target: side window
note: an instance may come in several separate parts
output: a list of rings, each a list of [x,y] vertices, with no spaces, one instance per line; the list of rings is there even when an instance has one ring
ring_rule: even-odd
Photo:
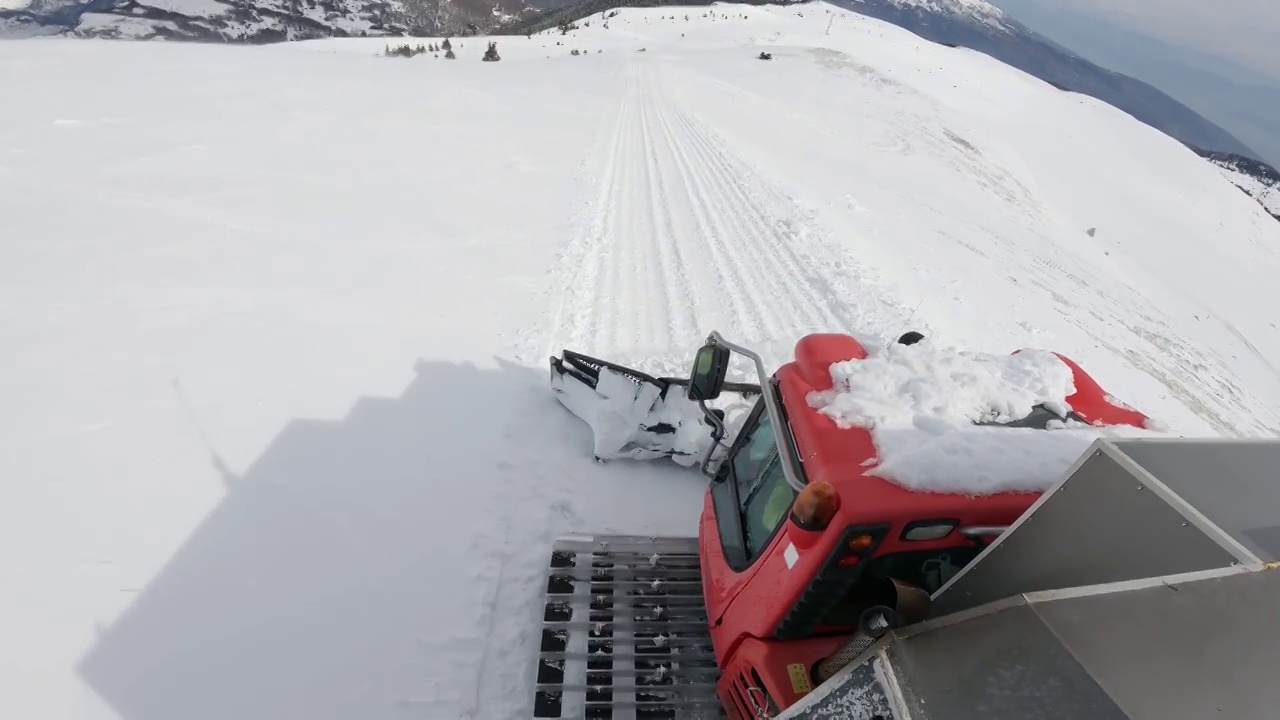
[[[743,565],[746,554],[743,531],[741,525],[741,516],[735,488],[732,483],[732,478],[722,482],[716,482],[711,484],[711,496],[716,517],[716,524],[725,557],[731,567],[738,569]]]
[[[753,560],[762,552],[775,531],[787,516],[797,494],[786,480],[777,452],[758,479],[750,494],[743,496],[742,513],[748,559]]]

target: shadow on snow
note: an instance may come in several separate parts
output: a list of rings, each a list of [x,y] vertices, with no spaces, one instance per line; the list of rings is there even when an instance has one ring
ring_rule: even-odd
[[[77,668],[83,679],[126,720],[313,720],[318,718],[493,717],[521,711],[498,694],[532,701],[531,683],[532,655],[540,612],[541,577],[553,536],[564,531],[593,529],[576,514],[584,507],[626,504],[635,469],[601,470],[590,461],[590,431],[561,408],[547,388],[545,372],[500,361],[494,370],[443,362],[419,362],[415,381],[397,398],[362,397],[340,421],[294,419],[240,478],[230,478],[226,496],[112,627],[105,632]],[[687,486],[688,476],[669,470],[674,484]],[[574,487],[572,471],[585,479]]]

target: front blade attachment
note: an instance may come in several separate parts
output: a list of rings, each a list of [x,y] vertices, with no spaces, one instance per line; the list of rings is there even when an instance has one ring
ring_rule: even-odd
[[[698,404],[686,398],[687,379],[657,377],[610,362],[565,350],[561,357],[550,357],[550,381],[558,401],[592,428],[594,457],[600,461],[622,458],[645,460],[669,457],[681,465],[696,465],[713,442],[712,428]],[[761,393],[758,384],[726,383],[723,391],[745,398]]]

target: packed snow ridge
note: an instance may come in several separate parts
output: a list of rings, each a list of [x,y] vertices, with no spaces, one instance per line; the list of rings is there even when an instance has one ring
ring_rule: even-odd
[[[810,394],[809,404],[844,428],[869,428],[878,452],[878,464],[867,472],[918,491],[982,495],[994,493],[1044,491],[1056,483],[1094,440],[1102,436],[1161,436],[1157,428],[1095,427],[1065,419],[1071,407],[1067,400],[1075,391],[1072,371],[1054,352],[1027,349],[1009,356],[946,349],[926,340],[911,346],[893,345],[862,360],[832,364],[833,389]],[[1041,429],[979,425],[975,423],[1006,423],[1026,418],[1038,404],[1064,418]]]

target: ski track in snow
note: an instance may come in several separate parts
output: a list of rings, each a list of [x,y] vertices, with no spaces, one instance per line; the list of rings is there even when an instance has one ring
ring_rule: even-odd
[[[560,296],[549,330],[541,334],[550,353],[569,348],[623,362],[660,357],[685,359],[712,329],[746,342],[790,341],[810,331],[854,331],[868,317],[898,316],[898,307],[870,292],[849,299],[823,271],[822,261],[837,252],[795,204],[736,156],[712,130],[675,104],[662,90],[661,68],[642,60],[627,66],[623,96],[601,175],[603,180],[590,227],[564,253]]]

